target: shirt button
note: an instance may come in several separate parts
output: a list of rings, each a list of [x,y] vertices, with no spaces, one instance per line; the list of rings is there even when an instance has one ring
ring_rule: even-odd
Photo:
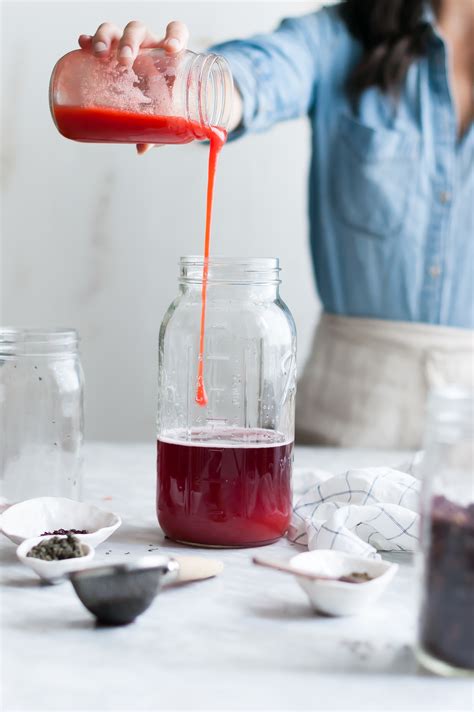
[[[441,272],[441,268],[437,265],[434,265],[430,267],[429,271],[432,278],[436,278],[440,276]]]
[[[439,199],[442,204],[444,204],[448,203],[451,199],[451,194],[447,191],[441,191],[439,195]]]

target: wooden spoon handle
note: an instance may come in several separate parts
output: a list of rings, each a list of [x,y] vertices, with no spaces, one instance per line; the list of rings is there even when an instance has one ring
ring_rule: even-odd
[[[296,569],[293,567],[283,563],[272,561],[256,556],[251,560],[254,564],[268,568],[285,573],[290,574],[311,580],[334,580],[330,577],[312,574]]]
[[[222,572],[224,566],[222,562],[218,560],[192,556],[172,556],[178,562],[179,566],[178,576],[173,583],[179,583],[193,581],[204,580],[215,576]]]

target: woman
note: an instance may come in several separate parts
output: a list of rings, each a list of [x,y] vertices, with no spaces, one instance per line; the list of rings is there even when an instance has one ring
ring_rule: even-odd
[[[453,382],[472,386],[474,307],[473,303],[474,109],[474,5],[471,0],[350,0],[300,18],[286,19],[274,33],[226,43],[211,48],[228,59],[235,79],[235,106],[230,139],[267,128],[276,122],[308,114],[312,124],[312,158],[309,189],[312,251],[317,286],[324,309],[311,354],[299,385],[297,419],[298,439],[328,445],[403,448],[419,447],[425,397],[430,386]],[[131,66],[140,47],[163,47],[173,54],[186,46],[189,32],[181,22],[171,22],[162,41],[139,22],[130,22],[124,31],[106,22],[92,36],[81,35],[79,44],[101,56],[117,49],[120,62]]]

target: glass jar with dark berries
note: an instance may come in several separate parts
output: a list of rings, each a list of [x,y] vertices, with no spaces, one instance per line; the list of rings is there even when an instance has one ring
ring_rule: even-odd
[[[474,393],[453,388],[435,391],[430,397],[425,438],[425,448],[420,470],[422,478],[420,563],[422,575],[422,592],[417,653],[420,663],[431,671],[445,676],[474,675],[474,398]]]

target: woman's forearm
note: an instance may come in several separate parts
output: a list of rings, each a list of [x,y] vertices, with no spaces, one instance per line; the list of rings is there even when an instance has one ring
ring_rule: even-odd
[[[237,87],[234,85],[232,104],[232,109],[231,116],[228,128],[229,132],[233,131],[238,128],[241,124],[243,119],[243,103],[241,95]]]

